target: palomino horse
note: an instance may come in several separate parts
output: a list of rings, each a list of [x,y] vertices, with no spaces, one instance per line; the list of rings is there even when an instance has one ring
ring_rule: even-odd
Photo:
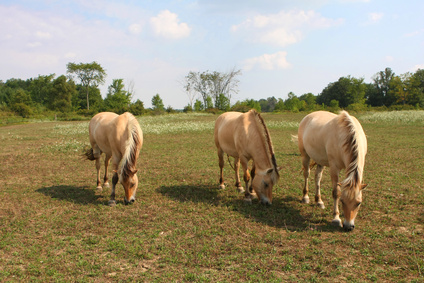
[[[362,180],[367,149],[367,141],[362,126],[355,117],[349,115],[346,111],[342,111],[339,115],[324,111],[316,111],[304,117],[299,126],[298,135],[298,144],[301,155],[305,181],[304,180],[303,199],[303,203],[309,203],[308,190],[308,178],[310,171],[310,159],[318,165],[315,174],[315,184],[316,188],[315,201],[319,207],[324,208],[324,204],[321,199],[320,190],[320,182],[324,166],[329,167],[333,190],[334,207],[333,208],[334,219],[331,221],[336,225],[341,226],[338,207],[339,199],[342,204],[345,220],[343,224],[344,228],[349,231],[354,230],[354,221],[362,201],[362,190],[368,185],[362,184]],[[338,183],[339,174],[342,169],[346,169],[345,178],[341,183]]]
[[[125,191],[125,204],[133,203],[135,199],[136,190],[138,186],[138,181],[136,165],[137,159],[143,143],[143,138],[142,131],[135,117],[131,114],[127,112],[121,115],[109,112],[103,112],[94,116],[89,123],[89,134],[91,147],[84,155],[90,160],[96,160],[97,178],[97,189],[102,190],[100,178],[100,155],[105,152],[105,164],[104,187],[109,187],[107,175],[108,167],[110,159],[112,158],[112,166],[113,172],[111,198],[108,205],[112,206],[115,205],[115,188],[119,179]]]
[[[215,123],[214,136],[215,142],[218,152],[220,171],[220,188],[225,189],[223,177],[224,153],[235,158],[234,166],[236,178],[236,185],[240,192],[244,191],[240,183],[239,168],[241,162],[244,173],[245,188],[245,201],[251,202],[252,198],[252,188],[262,203],[269,205],[272,203],[272,193],[273,185],[277,183],[279,179],[279,175],[275,157],[269,132],[261,115],[253,109],[246,113],[232,112],[227,112],[219,116]],[[250,176],[248,169],[248,161],[253,158],[253,165]],[[248,184],[251,177],[252,177],[251,187],[249,188]]]

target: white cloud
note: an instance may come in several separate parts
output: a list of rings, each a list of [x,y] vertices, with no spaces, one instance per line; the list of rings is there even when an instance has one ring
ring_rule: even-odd
[[[248,19],[238,25],[234,25],[231,27],[231,31],[244,37],[247,41],[256,42],[280,46],[282,47],[299,42],[304,36],[304,34],[311,30],[328,28],[342,23],[341,19],[335,20],[326,18],[313,11],[294,10],[290,11],[284,11],[284,10],[278,13],[267,15],[258,15]]]
[[[370,24],[374,24],[377,23],[382,20],[382,19],[384,15],[383,13],[370,13],[368,16],[368,22],[366,23]]]
[[[132,34],[138,35],[139,34],[142,32],[142,25],[138,24],[134,24],[136,23],[132,24],[128,27],[129,32]]]
[[[251,58],[244,60],[243,64],[244,66],[244,70],[248,71],[255,68],[258,68],[266,70],[285,69],[289,68],[291,65],[287,60],[286,55],[287,57],[287,52],[283,51],[272,54],[264,54],[260,56]]]
[[[190,36],[191,28],[185,23],[180,23],[180,20],[178,19],[178,15],[167,10],[163,10],[156,17],[152,17],[150,20],[153,30],[158,36],[170,39],[178,39]]]
[[[420,69],[423,70],[424,68],[424,64],[418,64],[414,66],[412,70],[414,72],[415,72]]]

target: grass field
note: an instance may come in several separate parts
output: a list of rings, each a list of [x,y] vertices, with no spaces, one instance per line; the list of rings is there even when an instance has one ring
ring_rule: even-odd
[[[321,282],[362,281],[424,282],[424,111],[371,113],[357,115],[369,139],[364,179],[369,186],[363,194],[363,203],[355,222],[355,231],[348,233],[332,225],[332,203],[329,173],[325,170],[322,185],[325,210],[301,203],[303,178],[297,146],[291,142],[291,135],[296,134],[298,124],[305,114],[263,114],[271,133],[278,165],[283,167],[279,184],[274,189],[273,206],[265,207],[254,200],[252,205],[246,205],[234,187],[234,174],[226,161],[225,170],[227,190],[218,190],[219,167],[213,137],[214,115],[186,114],[138,118],[144,133],[144,145],[138,163],[140,182],[135,205],[123,205],[123,187],[117,189],[117,207],[107,207],[110,191],[96,192],[95,163],[81,158],[82,148],[88,145],[88,122],[48,122],[0,127],[0,282],[106,282],[110,281],[129,282],[137,281],[154,282],[266,282],[316,281]]]

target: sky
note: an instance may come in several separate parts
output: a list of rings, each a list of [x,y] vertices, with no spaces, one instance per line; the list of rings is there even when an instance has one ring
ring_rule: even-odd
[[[113,79],[124,79],[124,84],[133,88],[133,101],[140,99],[146,107],[151,107],[151,98],[158,93],[166,106],[181,109],[189,103],[189,98],[183,88],[185,77],[190,71],[200,72],[207,71],[229,72],[233,69],[240,70],[238,93],[232,95],[232,101],[273,97],[285,99],[290,91],[299,96],[306,93],[318,94],[330,83],[347,76],[362,78],[369,83],[374,75],[388,67],[398,75],[424,68],[424,0],[395,1],[391,0],[256,0],[146,0],[142,1],[108,0],[11,0],[0,0],[0,80],[5,81],[11,78],[27,79],[49,74],[66,75],[66,66],[69,62],[80,63],[98,62],[107,72],[106,82],[100,88],[104,98]]]

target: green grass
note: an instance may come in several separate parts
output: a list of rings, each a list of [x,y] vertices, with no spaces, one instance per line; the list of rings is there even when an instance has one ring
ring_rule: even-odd
[[[278,165],[283,167],[279,184],[274,189],[273,206],[265,207],[254,200],[252,205],[246,205],[234,187],[234,174],[226,161],[225,172],[227,190],[218,190],[219,167],[213,137],[214,115],[184,114],[138,118],[144,133],[144,144],[138,163],[140,181],[135,205],[123,205],[123,188],[117,187],[117,207],[107,207],[110,191],[96,192],[95,163],[81,158],[82,148],[88,145],[88,122],[48,122],[0,127],[1,186],[0,190],[0,281],[71,282],[135,281],[156,282],[265,282],[309,281],[313,282],[368,281],[422,282],[424,278],[424,189],[423,162],[424,150],[423,126],[422,111],[384,113],[377,116],[372,113],[358,115],[368,138],[368,150],[364,179],[369,185],[363,195],[363,203],[355,222],[355,231],[348,233],[332,226],[330,178],[326,169],[322,183],[322,196],[327,208],[323,210],[300,202],[303,179],[297,146],[291,142],[291,135],[296,134],[298,124],[305,114],[264,114],[265,121],[269,125]]]

